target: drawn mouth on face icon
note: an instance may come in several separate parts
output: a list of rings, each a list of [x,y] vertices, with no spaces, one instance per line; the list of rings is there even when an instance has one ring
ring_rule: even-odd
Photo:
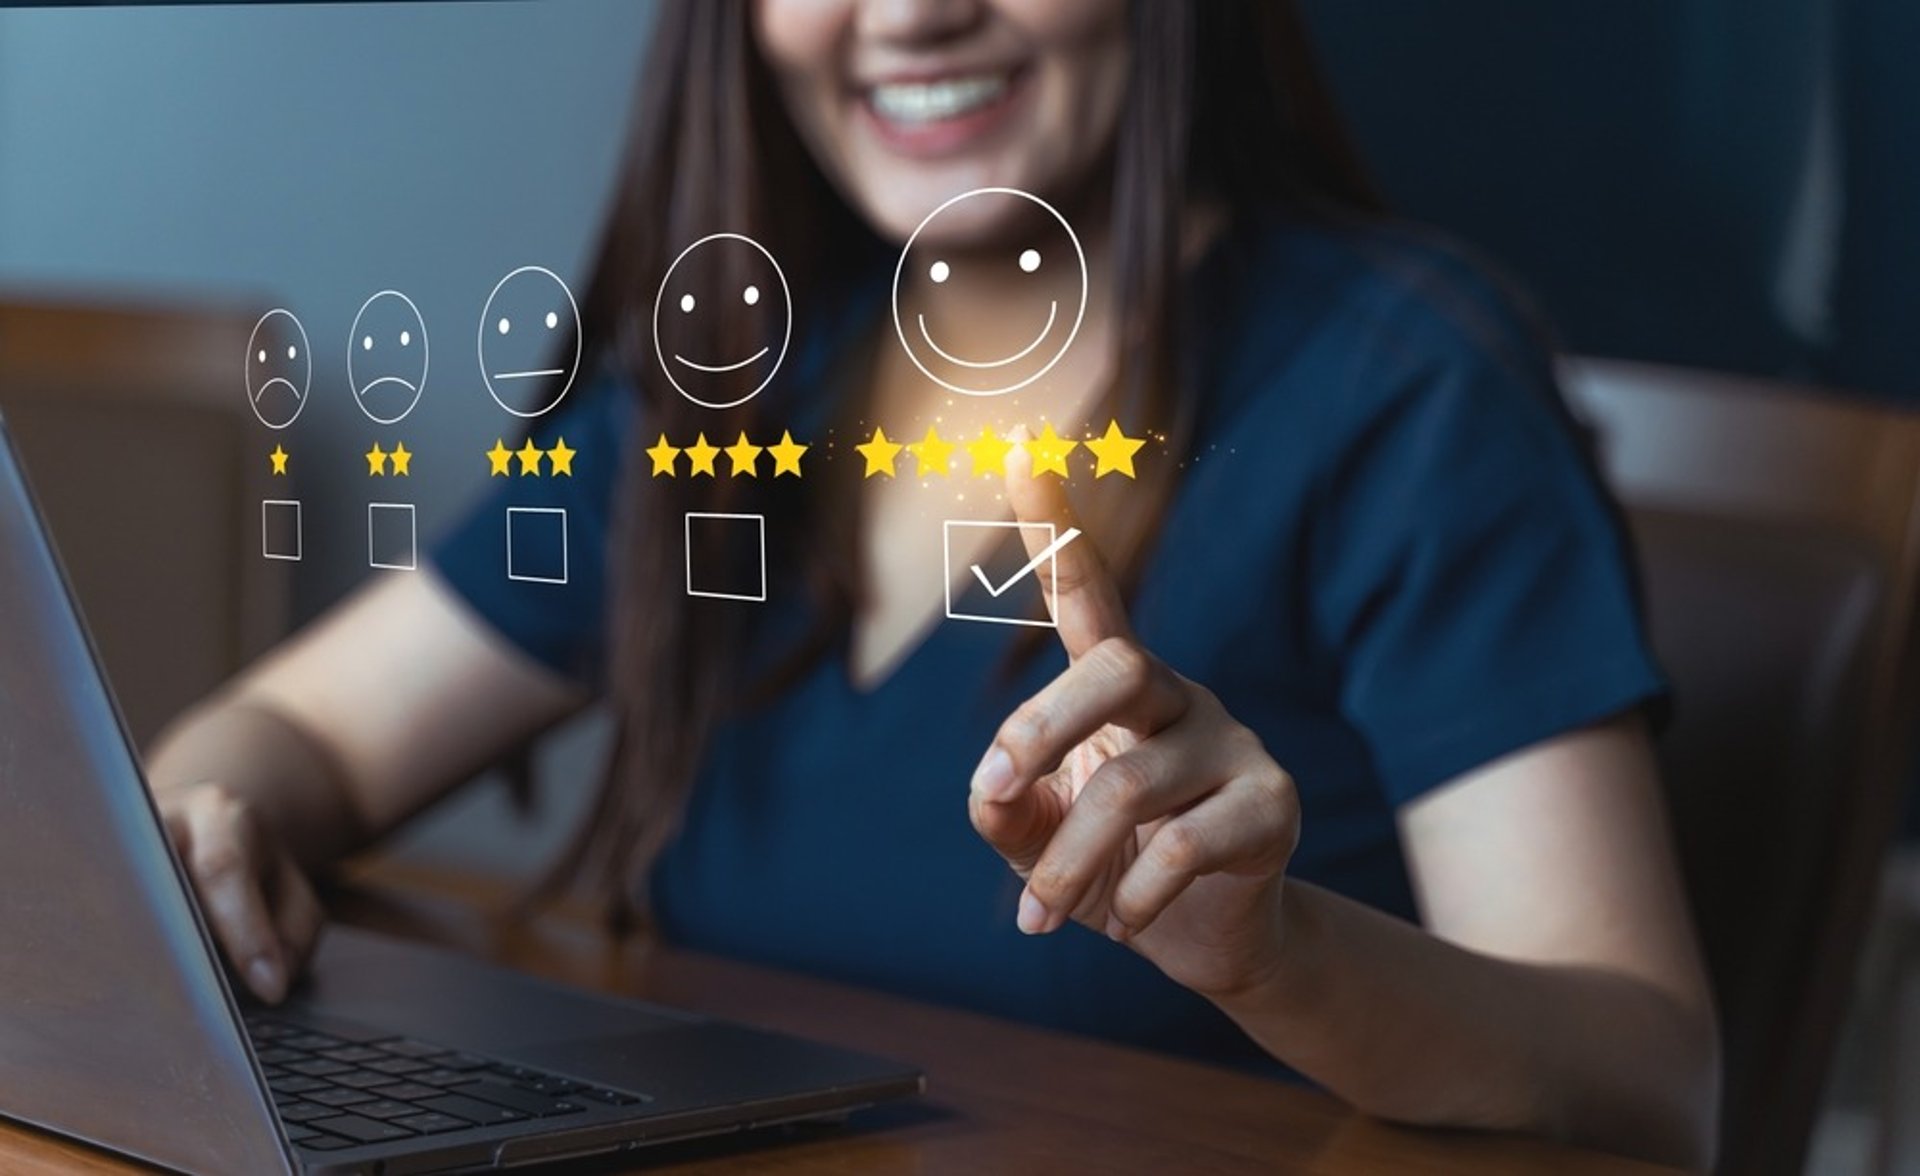
[[[266,395],[268,391],[278,385],[284,387],[287,392],[291,393],[296,401],[303,400],[303,395],[291,381],[282,377],[275,377],[266,381],[253,396],[253,403],[257,405]]]
[[[972,369],[989,369],[1003,367],[1025,358],[1032,353],[1046,340],[1053,330],[1058,314],[1058,300],[1050,304],[1049,316],[1043,328],[1031,343],[1017,353],[998,360],[983,362],[967,360],[954,356],[939,346],[931,337],[923,314],[918,315],[920,333],[930,348],[943,359],[955,365]]]
[[[715,374],[722,374],[740,370],[747,367],[768,355],[771,348],[763,346],[758,352],[734,364],[717,366],[701,364],[688,359],[676,353],[674,357],[677,362],[687,367],[704,373]]]
[[[512,380],[529,379],[565,375],[565,370],[556,368],[502,373],[494,373],[491,379],[500,380]]]
[[[364,386],[361,390],[362,395],[370,393],[375,389],[387,384],[396,384],[411,392],[418,392],[417,386],[401,377],[393,376],[377,378]]]

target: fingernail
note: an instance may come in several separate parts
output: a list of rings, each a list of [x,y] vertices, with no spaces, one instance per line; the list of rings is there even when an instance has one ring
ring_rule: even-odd
[[[257,995],[268,996],[279,993],[281,985],[281,974],[278,965],[267,956],[261,955],[252,959],[247,966],[247,974],[250,983]]]
[[[989,751],[977,769],[971,784],[972,791],[988,801],[998,801],[1006,799],[1011,792],[1014,782],[1014,772],[1011,758],[1004,749],[994,745]]]
[[[1046,929],[1050,918],[1045,906],[1028,891],[1022,891],[1017,916],[1017,926],[1024,934],[1031,935],[1042,934]]]

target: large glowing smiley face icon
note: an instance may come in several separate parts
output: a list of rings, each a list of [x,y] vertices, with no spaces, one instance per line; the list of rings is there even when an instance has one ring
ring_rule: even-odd
[[[576,376],[581,353],[581,331],[578,307],[566,283],[550,270],[537,266],[527,266],[514,270],[496,284],[481,314],[478,345],[482,376],[494,400],[511,415],[528,419],[544,415],[564,399]]]
[[[246,384],[251,408],[261,423],[270,429],[279,430],[291,425],[304,408],[309,391],[312,368],[306,333],[296,316],[284,309],[273,309],[257,322],[249,341],[246,368]]]
[[[351,390],[362,412],[377,424],[392,425],[406,418],[417,404],[425,387],[430,362],[425,324],[415,304],[399,291],[387,290],[370,297],[360,310],[349,333],[347,366]]]
[[[654,337],[658,359],[670,382],[689,401],[710,409],[732,408],[753,399],[771,383],[785,357],[792,331],[791,295],[782,269],[769,251],[749,236],[720,232],[700,239],[681,252],[664,276],[654,307]],[[739,355],[691,355],[692,344],[681,342],[695,337],[736,339]],[[703,315],[735,316],[725,324],[736,329],[701,332],[693,327]],[[724,276],[733,277],[732,288],[723,287]]]
[[[1064,356],[1080,330],[1089,297],[1085,254],[1069,222],[1051,205],[1030,193],[1010,188],[984,188],[960,194],[939,206],[917,227],[901,254],[893,285],[893,315],[897,334],[910,359],[923,374],[953,392],[976,397],[999,396],[1022,389],[1043,377]],[[971,255],[962,263],[935,245],[943,218],[970,218],[1009,201],[1029,203],[1032,209],[1016,209],[1038,223],[1028,247],[1003,262],[1011,272],[1034,277],[1032,298],[1009,300],[1003,313],[1032,328],[1019,331],[1013,348],[1003,355],[958,355],[941,339],[940,292],[967,281],[968,271],[983,264]],[[914,284],[909,299],[925,305],[903,306],[903,292],[910,281]]]

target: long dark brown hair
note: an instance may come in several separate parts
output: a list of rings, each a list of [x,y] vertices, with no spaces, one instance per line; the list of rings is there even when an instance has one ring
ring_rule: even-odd
[[[1131,77],[1110,158],[1112,267],[1122,377],[1110,400],[1125,419],[1164,422],[1169,452],[1130,500],[1133,508],[1101,520],[1101,548],[1127,582],[1137,575],[1173,488],[1173,472],[1190,443],[1193,398],[1180,395],[1183,234],[1191,201],[1203,197],[1238,219],[1285,210],[1306,217],[1349,217],[1374,212],[1378,203],[1345,137],[1292,0],[1130,0]],[[885,262],[887,248],[836,192],[804,148],[752,38],[749,0],[664,0],[645,64],[634,135],[582,316],[587,349],[634,388],[640,403],[627,453],[637,455],[662,433],[679,445],[702,432],[722,446],[737,434],[776,435],[807,391],[791,385],[791,359],[774,387],[742,407],[715,412],[678,396],[660,369],[652,341],[654,296],[667,269],[685,246],[712,233],[742,233],[766,245],[790,278],[796,349],[828,322],[852,258]],[[545,895],[584,880],[604,898],[616,926],[643,910],[649,867],[675,831],[708,740],[731,699],[746,697],[742,608],[687,594],[681,541],[687,511],[725,511],[751,497],[783,535],[809,534],[810,545],[768,543],[793,553],[791,582],[805,585],[818,623],[785,664],[789,673],[847,630],[861,594],[851,555],[857,524],[846,510],[824,510],[818,480],[650,478],[646,462],[629,457],[610,537],[609,683],[619,730],[611,762],[588,815],[539,889]],[[705,316],[699,355],[746,354],[753,345],[736,316]],[[721,271],[708,276],[715,290],[741,290],[745,276]],[[700,558],[725,561],[738,553],[714,549]]]

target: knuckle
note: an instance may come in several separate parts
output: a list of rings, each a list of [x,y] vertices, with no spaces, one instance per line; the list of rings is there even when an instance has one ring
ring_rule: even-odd
[[[1021,765],[1047,742],[1053,729],[1052,717],[1045,708],[1029,700],[1016,708],[1003,725],[997,741],[1017,765]]]
[[[1153,792],[1153,780],[1137,759],[1123,756],[1106,761],[1089,783],[1088,790],[1096,801],[1112,813],[1136,819],[1144,810]]]
[[[1043,859],[1032,869],[1027,882],[1028,887],[1041,902],[1051,910],[1062,908],[1072,893],[1076,879],[1073,871],[1069,865],[1063,862]]]
[[[1194,823],[1183,820],[1176,820],[1162,827],[1151,841],[1150,849],[1156,864],[1166,873],[1183,876],[1197,874],[1205,866],[1207,848],[1205,835]]]
[[[1092,652],[1105,672],[1129,694],[1139,693],[1151,684],[1155,666],[1152,657],[1138,644],[1125,638],[1109,637],[1097,644]]]

